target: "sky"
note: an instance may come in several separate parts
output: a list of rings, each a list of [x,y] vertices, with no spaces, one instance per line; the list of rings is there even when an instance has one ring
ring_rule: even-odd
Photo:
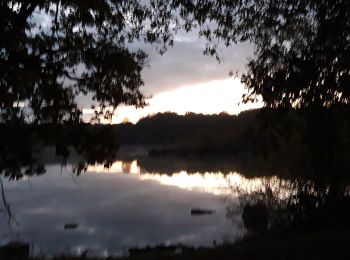
[[[263,103],[249,104],[241,104],[243,94],[247,92],[244,88],[239,79],[230,77],[229,72],[244,72],[248,59],[253,56],[253,46],[248,43],[240,43],[234,46],[227,47],[219,46],[218,51],[221,59],[220,63],[213,57],[203,55],[203,50],[205,50],[205,40],[199,37],[197,31],[192,31],[188,33],[179,31],[175,36],[174,46],[169,48],[165,54],[160,55],[155,46],[143,43],[134,43],[129,47],[132,49],[140,49],[144,51],[149,55],[148,64],[142,71],[142,78],[145,84],[141,89],[141,92],[151,98],[147,99],[148,106],[142,109],[137,109],[133,107],[121,106],[117,108],[112,120],[103,123],[120,123],[126,118],[131,122],[136,123],[139,119],[148,115],[160,112],[175,112],[179,114],[184,114],[190,112],[208,114],[216,114],[222,112],[226,112],[230,114],[236,114],[244,110],[261,107]],[[83,110],[83,119],[88,122],[94,113],[90,108],[92,103],[91,96],[78,96],[78,104]],[[50,22],[45,14],[37,14],[35,18],[43,27],[47,27]]]
[[[160,112],[175,112],[182,115],[189,112],[208,114],[217,114],[221,112],[226,112],[230,114],[236,114],[244,110],[261,107],[262,103],[248,104],[242,104],[242,95],[247,92],[238,78],[230,77],[229,72],[244,72],[247,61],[253,54],[253,47],[249,44],[240,44],[226,48],[220,45],[219,50],[221,61],[219,62],[213,57],[202,55],[205,48],[205,41],[199,38],[197,33],[181,33],[176,36],[174,46],[169,48],[165,54],[161,55],[157,52],[155,46],[143,45],[137,46],[144,50],[149,56],[149,66],[145,67],[142,73],[142,77],[145,83],[141,90],[146,96],[150,97],[147,101],[148,105],[145,108],[137,109],[133,107],[121,106],[117,108],[111,123],[119,123],[126,119],[134,124],[141,118]],[[88,120],[93,111],[89,108],[89,104],[83,101],[82,103],[85,120]]]

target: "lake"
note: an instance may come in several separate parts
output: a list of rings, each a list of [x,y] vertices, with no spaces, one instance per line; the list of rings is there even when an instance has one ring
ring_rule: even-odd
[[[25,171],[24,176],[12,166],[6,169],[9,174],[1,177],[1,197],[0,238],[3,245],[13,241],[29,242],[31,255],[79,254],[86,252],[93,256],[127,255],[135,249],[160,246],[173,246],[179,249],[183,247],[214,247],[228,243],[232,245],[244,238],[263,238],[267,236],[280,237],[302,237],[317,232],[321,237],[336,234],[335,241],[343,241],[342,236],[349,224],[350,208],[350,193],[349,182],[345,176],[333,173],[308,177],[305,172],[297,172],[287,166],[283,172],[276,160],[268,161],[255,158],[240,160],[227,156],[149,156],[145,148],[135,147],[129,149],[121,148],[116,159],[110,163],[87,163],[86,159],[74,153],[62,164],[62,158],[54,157],[54,149],[42,148],[34,165],[44,164],[44,171]],[[78,166],[85,160],[84,167]]]
[[[117,161],[109,168],[105,168],[101,165],[90,165],[86,172],[79,176],[72,173],[71,165],[62,166],[58,164],[46,165],[46,175],[26,178],[16,182],[4,180],[4,195],[12,215],[10,222],[7,213],[0,216],[0,235],[3,242],[17,239],[31,243],[33,254],[51,254],[63,252],[78,253],[88,249],[90,253],[100,255],[125,253],[129,247],[138,247],[181,244],[188,246],[210,246],[234,241],[246,233],[239,214],[234,218],[227,218],[225,201],[230,191],[230,182],[242,178],[236,173],[225,174],[217,172],[188,173],[184,170],[170,174],[144,171],[135,161]],[[191,209],[196,208],[214,210],[214,214],[191,215]]]

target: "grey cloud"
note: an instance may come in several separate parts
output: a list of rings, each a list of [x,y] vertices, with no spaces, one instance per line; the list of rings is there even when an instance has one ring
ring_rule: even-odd
[[[136,43],[131,46],[132,49],[140,49],[145,51],[149,56],[149,66],[144,68],[142,75],[145,84],[141,90],[146,96],[155,95],[162,92],[172,90],[183,86],[196,84],[214,80],[228,79],[230,71],[237,72],[235,71],[243,72],[248,58],[252,56],[253,52],[253,47],[249,44],[240,44],[226,48],[222,46],[218,48],[221,59],[220,63],[213,57],[203,55],[202,53],[205,48],[205,41],[199,38],[193,33],[191,34],[179,34],[185,41],[176,41],[174,47],[170,47],[165,54],[160,55],[155,46],[141,43]],[[91,99],[91,95],[77,97],[81,107],[90,107],[92,103]]]
[[[132,50],[140,49],[145,51],[149,56],[149,67],[145,67],[142,73],[145,85],[142,89],[143,93],[147,95],[154,95],[166,91],[178,88],[185,85],[190,85],[215,80],[228,78],[229,71],[243,71],[248,57],[252,56],[253,52],[253,48],[251,44],[240,44],[226,48],[222,44],[219,48],[219,52],[223,62],[219,64],[214,57],[205,56],[202,53],[205,48],[205,40],[198,37],[198,31],[192,31],[188,33],[180,30],[175,36],[175,46],[169,47],[167,52],[161,56],[157,50],[158,45],[151,45],[141,42],[135,42],[127,46]],[[90,107],[92,103],[91,95],[82,95],[77,98],[80,107]],[[41,24],[45,24],[49,23],[50,19],[45,13],[41,12],[32,17],[32,20]],[[143,1],[143,4],[148,4],[147,0]]]
[[[143,77],[145,82],[144,93],[149,94],[155,94],[180,87],[186,85],[190,85],[215,80],[228,78],[230,71],[238,71],[243,72],[248,57],[252,56],[253,50],[251,44],[241,44],[226,48],[222,46],[219,47],[219,52],[222,59],[219,64],[215,58],[203,55],[204,45],[204,41],[200,39],[193,41],[176,41],[174,47],[169,49],[162,57],[154,50],[150,50],[150,67],[143,70]]]

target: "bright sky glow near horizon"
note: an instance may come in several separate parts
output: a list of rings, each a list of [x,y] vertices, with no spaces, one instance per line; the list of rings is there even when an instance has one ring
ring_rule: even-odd
[[[239,44],[227,47],[223,46],[218,47],[221,61],[219,62],[213,57],[207,56],[202,53],[205,48],[205,41],[199,37],[196,32],[185,33],[181,32],[175,37],[175,45],[167,50],[164,55],[160,55],[153,46],[146,45],[141,43],[132,48],[142,48],[149,56],[149,65],[143,69],[142,75],[145,85],[141,88],[141,92],[148,96],[153,96],[147,101],[149,105],[141,109],[136,109],[133,107],[121,106],[117,108],[112,120],[112,122],[106,121],[101,123],[121,123],[126,117],[130,122],[135,123],[140,119],[149,115],[161,112],[174,112],[178,114],[183,115],[188,112],[207,114],[217,114],[221,112],[226,112],[230,114],[237,114],[242,111],[249,109],[258,108],[262,106],[261,102],[254,104],[242,104],[242,95],[247,92],[238,78],[229,77],[229,72],[245,72],[244,68],[248,58],[253,55],[253,47],[249,44]],[[93,112],[89,107],[91,106],[87,99],[82,99],[83,112],[85,120],[92,117]]]
[[[235,114],[248,109],[258,108],[262,106],[261,102],[254,104],[239,104],[242,100],[242,96],[246,91],[238,79],[230,78],[228,72],[244,72],[248,59],[253,56],[254,48],[250,43],[239,43],[233,46],[218,45],[217,51],[220,57],[220,63],[213,57],[202,55],[206,45],[206,41],[198,35],[198,31],[187,32],[179,30],[174,39],[174,47],[169,47],[165,54],[160,55],[155,46],[140,42],[134,42],[129,46],[131,50],[142,49],[148,56],[148,65],[142,69],[142,78],[145,84],[140,91],[147,96],[153,96],[148,101],[149,105],[142,109],[136,109],[132,107],[121,106],[117,108],[112,120],[103,123],[121,123],[126,117],[131,122],[136,123],[140,118],[161,112],[174,112],[182,115],[188,112],[207,114],[217,114],[221,112],[226,112],[230,114]],[[91,101],[91,95],[78,97],[79,107],[83,109],[83,119],[87,122],[95,112],[90,109],[91,105],[99,106]],[[44,29],[48,26],[50,20],[45,13],[37,13],[32,20],[39,22]]]
[[[180,115],[184,115],[188,112],[207,114],[218,114],[222,112],[226,112],[230,114],[237,114],[245,110],[258,108],[262,106],[261,102],[251,104],[244,104],[241,102],[243,94],[248,91],[244,88],[239,79],[228,78],[230,79],[217,80],[191,85],[184,86],[176,89],[158,93],[148,100],[149,105],[143,108],[136,109],[135,107],[129,106],[122,106],[118,107],[114,115],[111,123],[121,123],[126,117],[130,122],[135,123],[140,119],[147,116],[161,112],[174,112]],[[85,108],[84,113],[87,116],[94,111]]]
[[[149,100],[149,105],[142,109],[136,109],[132,107],[120,107],[116,112],[111,123],[118,123],[122,122],[124,118],[128,118],[130,122],[135,123],[141,118],[151,114],[170,111],[182,115],[188,112],[207,114],[217,114],[221,112],[226,112],[230,114],[237,114],[242,111],[249,109],[261,107],[261,103],[251,104],[240,104],[242,96],[246,91],[238,79],[229,79],[225,80],[215,80],[194,85],[185,86],[177,89],[159,93]]]

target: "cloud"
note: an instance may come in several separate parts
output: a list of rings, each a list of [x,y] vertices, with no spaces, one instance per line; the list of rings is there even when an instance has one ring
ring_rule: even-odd
[[[213,57],[202,55],[205,48],[206,41],[198,36],[198,31],[195,30],[190,32],[179,31],[174,38],[174,47],[169,47],[165,54],[160,55],[156,45],[152,45],[141,42],[135,42],[127,46],[132,50],[140,49],[145,51],[149,56],[149,66],[143,69],[142,76],[145,84],[141,89],[146,96],[155,95],[159,99],[161,93],[167,92],[167,95],[172,94],[169,91],[185,87],[203,84],[217,80],[228,80],[230,71],[238,71],[243,72],[248,58],[253,55],[253,46],[248,43],[227,47],[219,45],[218,49],[221,59],[220,63]],[[42,11],[33,16],[32,20],[40,24],[46,29],[50,24],[50,17]],[[79,95],[76,100],[81,108],[90,108],[93,103],[91,94],[86,95]],[[182,92],[187,96],[183,99],[195,99],[196,96],[189,96],[190,92]],[[240,101],[240,97],[232,100],[232,104]],[[217,100],[217,106],[220,106],[220,100]],[[204,96],[207,89],[202,89]],[[200,90],[192,94],[198,95]],[[144,5],[148,2],[144,0]],[[204,113],[204,111],[195,111],[200,112]],[[188,110],[193,112],[193,109]]]
[[[181,35],[176,37],[175,45],[171,48],[162,56],[154,49],[148,48],[150,59],[150,64],[149,68],[145,68],[142,75],[145,82],[145,86],[142,91],[148,95],[153,95],[162,92],[182,87],[186,85],[191,85],[216,80],[228,79],[230,71],[238,71],[243,72],[248,57],[252,56],[253,50],[252,46],[248,44],[240,44],[226,48],[222,46],[218,48],[222,60],[219,64],[214,57],[202,55],[205,48],[205,42],[201,39],[196,39],[190,35]]]

